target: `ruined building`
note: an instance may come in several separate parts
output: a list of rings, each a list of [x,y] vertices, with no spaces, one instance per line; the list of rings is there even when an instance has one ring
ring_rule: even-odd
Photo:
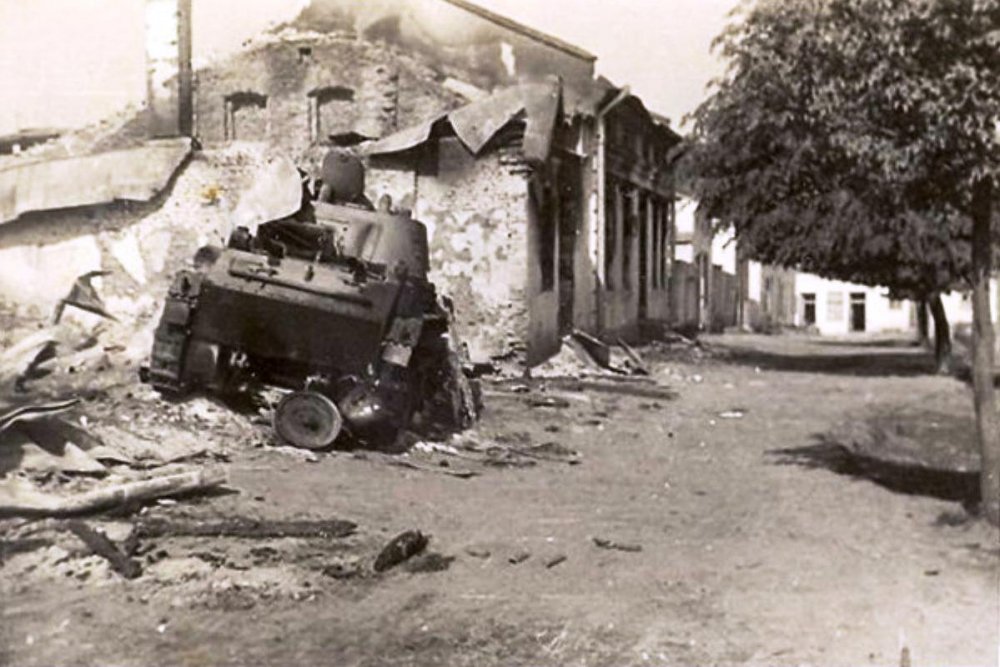
[[[432,279],[454,298],[457,323],[475,359],[517,356],[532,366],[558,350],[562,336],[575,328],[607,337],[636,337],[643,322],[669,321],[669,290],[673,237],[673,181],[667,153],[681,139],[661,120],[649,113],[638,98],[603,81],[574,86],[554,78],[544,82],[520,84],[372,144],[364,150],[372,157],[375,181],[401,205],[413,209],[431,230]]]
[[[195,244],[223,241],[229,213],[252,172],[279,151],[309,168],[334,144],[369,153],[374,169],[367,188],[372,202],[390,194],[395,208],[411,208],[430,228],[432,277],[453,299],[461,330],[477,358],[513,357],[533,365],[558,349],[561,335],[575,328],[612,338],[635,336],[644,322],[669,322],[674,229],[674,193],[667,152],[680,140],[664,119],[650,112],[636,96],[594,76],[595,57],[579,48],[461,0],[314,0],[296,19],[252,40],[237,54],[192,69],[190,0],[147,0],[147,33],[148,103],[143,113],[103,129],[94,140],[67,142],[0,165],[0,256],[0,299],[45,310],[68,286],[72,273],[102,269],[116,272],[106,280],[131,311],[152,317],[147,297],[174,259],[189,256]],[[176,144],[183,157],[138,168],[160,137],[192,137],[201,148],[188,157],[189,143]],[[110,149],[132,151],[100,161],[112,171],[91,172],[85,160]],[[65,184],[45,191],[24,184],[42,175],[40,182]],[[25,281],[38,286],[30,299],[16,285]],[[129,183],[132,174],[145,174],[142,185]],[[63,173],[76,175],[67,187]]]

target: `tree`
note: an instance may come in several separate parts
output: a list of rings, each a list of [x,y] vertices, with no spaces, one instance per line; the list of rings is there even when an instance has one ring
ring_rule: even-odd
[[[1000,524],[1000,425],[992,381],[993,337],[988,288],[996,240],[993,209],[1000,168],[1000,145],[996,136],[1000,114],[1000,0],[762,0],[747,6],[717,41],[729,69],[694,116],[694,139],[686,160],[694,190],[707,214],[733,226],[743,248],[754,258],[842,279],[889,286],[896,294],[932,298],[935,293],[963,284],[972,288],[974,311],[974,383],[977,431],[981,445],[983,509],[990,521]]]

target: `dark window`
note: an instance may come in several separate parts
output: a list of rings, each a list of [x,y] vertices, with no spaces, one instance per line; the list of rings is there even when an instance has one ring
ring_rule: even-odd
[[[536,180],[532,190],[538,228],[538,256],[541,284],[539,289],[543,292],[554,290],[556,269],[555,264],[556,230],[557,232],[555,198],[551,187]]]
[[[224,98],[224,132],[226,140],[261,140],[266,138],[267,132],[267,96],[251,91],[244,91],[230,94]]]
[[[618,185],[612,179],[608,179],[605,191],[605,223],[604,264],[605,288],[609,290],[615,289],[615,282],[613,272],[616,248],[619,210],[619,198]]]
[[[325,142],[333,135],[338,135],[351,129],[353,121],[353,102],[355,98],[355,92],[350,88],[339,86],[325,86],[311,90],[308,94],[310,101],[310,126],[311,138],[315,141]]]
[[[626,201],[625,225],[623,243],[622,283],[625,290],[633,289],[633,272],[635,268],[636,239],[638,238],[639,226],[645,214],[645,198],[636,190],[631,190]]]
[[[816,293],[802,293],[803,305],[803,322],[805,326],[815,325],[816,321]]]

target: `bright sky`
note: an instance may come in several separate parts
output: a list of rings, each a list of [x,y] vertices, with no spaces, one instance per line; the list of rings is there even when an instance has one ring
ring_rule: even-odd
[[[81,125],[98,119],[144,97],[144,0],[0,0],[0,134],[30,127]],[[724,27],[726,14],[739,0],[628,0],[618,3],[601,0],[477,0],[483,6],[578,45],[598,55],[598,70],[619,85],[629,85],[652,109],[673,118],[676,124],[703,99],[706,83],[720,72],[720,66],[708,51],[711,41]],[[194,0],[194,59],[238,50],[242,42],[274,23],[294,17],[307,0]]]

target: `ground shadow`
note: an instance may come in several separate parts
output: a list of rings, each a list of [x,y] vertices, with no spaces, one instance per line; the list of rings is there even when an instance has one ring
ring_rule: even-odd
[[[805,345],[800,344],[788,351],[776,349],[772,350],[732,344],[725,345],[728,362],[774,371],[866,376],[916,376],[932,374],[936,371],[934,360],[929,354],[919,348],[896,345],[866,345],[871,351],[865,352],[843,351],[839,352],[834,349],[850,350],[850,346],[842,343],[819,343],[811,341]]]
[[[801,447],[768,451],[778,465],[797,465],[815,469],[825,469],[846,476],[872,481],[894,492],[906,494],[932,497],[944,500],[960,502],[968,508],[976,506],[980,500],[979,473],[942,470],[881,459],[851,451],[827,434],[813,436],[814,444]]]

